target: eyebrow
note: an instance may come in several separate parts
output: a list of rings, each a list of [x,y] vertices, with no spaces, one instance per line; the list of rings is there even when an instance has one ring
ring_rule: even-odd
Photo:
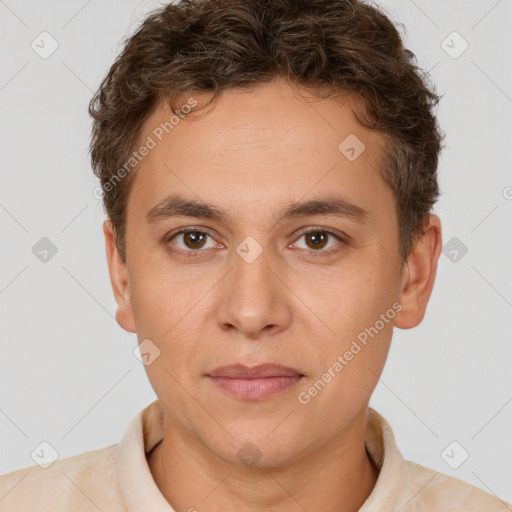
[[[332,215],[347,218],[359,222],[365,221],[369,215],[366,210],[338,195],[328,195],[328,196],[306,201],[293,202],[280,212],[275,220],[276,224],[284,220],[316,215]],[[186,199],[177,195],[170,194],[146,213],[146,221],[150,224],[154,224],[162,220],[181,216],[213,220],[225,223],[229,222],[230,216],[228,212],[208,203]]]

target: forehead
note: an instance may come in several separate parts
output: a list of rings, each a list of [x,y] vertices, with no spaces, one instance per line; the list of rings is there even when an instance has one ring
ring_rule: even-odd
[[[366,159],[372,153],[382,136],[376,132],[370,132],[361,126],[354,115],[354,108],[362,108],[362,100],[352,92],[324,100],[281,81],[248,90],[238,88],[223,90],[212,104],[200,111],[187,114],[187,104],[205,101],[211,97],[203,93],[182,96],[175,107],[184,112],[181,117],[174,114],[166,103],[162,102],[156,105],[151,115],[143,125],[140,139],[150,134],[159,142],[165,140],[170,145],[173,139],[184,137],[193,138],[200,143],[202,152],[238,147],[241,152],[252,147],[277,147],[282,150],[288,149],[302,153],[314,148],[331,146],[337,156],[339,142],[351,134],[367,139],[371,146],[366,154]]]
[[[384,142],[381,134],[367,130],[360,126],[352,111],[358,100],[353,96],[325,99],[315,97],[277,81],[250,91],[232,89],[222,92],[215,102],[202,111],[180,117],[175,115],[166,104],[160,103],[143,125],[139,138],[139,145],[151,139],[153,147],[138,165],[132,191],[139,206],[143,203],[146,211],[172,192],[209,202],[226,202],[228,206],[239,207],[249,214],[256,213],[263,200],[278,205],[317,193],[338,191],[367,204],[369,210],[383,200],[389,200],[390,193],[379,174]],[[210,97],[200,94],[183,97],[180,104],[202,103]]]

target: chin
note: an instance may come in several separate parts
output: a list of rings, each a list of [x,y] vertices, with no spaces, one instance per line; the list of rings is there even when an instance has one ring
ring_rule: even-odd
[[[241,436],[231,439],[228,444],[223,443],[216,447],[209,448],[219,457],[229,464],[234,464],[241,467],[252,468],[276,468],[284,466],[288,464],[298,457],[302,449],[292,442],[292,438],[284,432],[279,436],[276,435],[274,439],[270,440],[266,433],[257,436],[253,434],[247,437]],[[286,439],[289,444],[284,444]]]

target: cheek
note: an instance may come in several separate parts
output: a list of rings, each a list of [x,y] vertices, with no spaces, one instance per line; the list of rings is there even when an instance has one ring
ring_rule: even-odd
[[[164,282],[152,279],[148,276],[141,274],[139,279],[134,280],[131,287],[131,299],[133,311],[137,327],[137,332],[140,338],[150,337],[154,336],[161,337],[171,325],[172,319],[169,313],[174,310],[172,306],[173,298],[168,292]],[[170,326],[164,329],[169,323]]]
[[[372,324],[391,306],[394,296],[394,290],[390,282],[389,275],[370,267],[361,265],[360,267],[344,267],[338,272],[332,272],[327,279],[322,280],[322,291],[315,297],[316,306],[321,315],[337,334],[343,337],[354,335],[359,331]]]
[[[326,400],[330,392],[334,400],[346,397],[345,392],[365,395],[372,390],[377,380],[377,375],[381,374],[389,349],[393,327],[393,320],[396,314],[394,290],[390,282],[392,278],[376,266],[362,266],[364,272],[359,268],[344,268],[339,272],[331,274],[332,279],[326,280],[321,293],[317,296],[314,310],[329,329],[321,329],[326,335],[315,335],[315,349],[321,361],[317,377],[326,382],[333,373],[331,391],[325,395]]]
[[[173,268],[159,253],[158,257],[134,259],[130,271],[130,293],[132,306],[138,329],[142,334],[149,330],[153,335],[163,337],[176,324],[187,316],[188,312],[193,310],[193,305],[197,303],[200,298],[202,285],[197,280],[184,282],[179,269]]]
[[[194,279],[183,282],[183,275],[166,266],[148,263],[144,265],[138,265],[132,275],[131,290],[132,305],[139,343],[148,339],[157,347],[155,351],[160,353],[154,363],[145,367],[151,382],[169,381],[172,385],[173,379],[166,370],[177,377],[184,370],[196,367],[197,351],[195,342],[200,336],[201,327],[204,323],[204,318],[207,313],[204,309],[208,302],[204,299],[205,293],[212,287],[211,279]]]

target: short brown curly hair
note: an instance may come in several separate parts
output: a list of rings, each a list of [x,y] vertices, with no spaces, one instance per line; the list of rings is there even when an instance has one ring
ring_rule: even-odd
[[[399,223],[400,255],[404,263],[424,228],[432,207],[438,198],[437,168],[443,137],[433,111],[440,99],[426,74],[415,64],[416,56],[405,47],[395,25],[378,6],[366,4],[361,0],[182,0],[157,9],[145,17],[132,36],[125,38],[123,48],[88,105],[93,120],[90,148],[93,171],[100,180],[105,210],[114,228],[117,246],[122,259],[126,261],[125,237],[127,200],[134,173],[126,172],[125,164],[130,158],[144,122],[161,101],[166,101],[174,112],[178,113],[177,102],[182,94],[209,92],[214,100],[221,91],[231,88],[250,88],[282,78],[322,98],[342,92],[354,92],[363,106],[353,113],[363,127],[381,132],[388,139],[380,171],[381,176],[394,192]]]

